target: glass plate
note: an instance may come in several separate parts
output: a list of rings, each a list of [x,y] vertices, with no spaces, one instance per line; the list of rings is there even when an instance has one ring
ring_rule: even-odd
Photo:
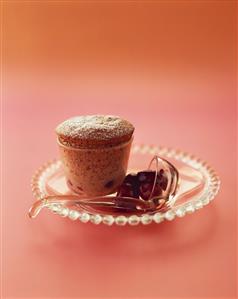
[[[132,214],[127,212],[114,213],[104,212],[95,208],[88,208],[80,206],[75,208],[67,207],[63,204],[53,204],[47,207],[53,212],[63,217],[68,217],[72,220],[79,220],[84,223],[91,222],[95,224],[102,223],[108,225],[116,224],[117,225],[126,225],[124,224],[136,225],[140,223],[146,225],[154,222],[159,223],[166,219],[170,221],[177,217],[182,217],[195,211],[202,208],[213,200],[219,190],[220,184],[219,178],[213,169],[207,163],[196,157],[182,151],[169,148],[145,145],[133,145],[128,168],[128,173],[135,172],[146,169],[150,161],[154,155],[158,155],[168,160],[178,169],[180,177],[178,191],[172,204],[169,209],[141,214],[137,213]],[[34,175],[32,179],[32,188],[33,194],[36,199],[42,199],[46,196],[51,195],[68,195],[73,194],[67,186],[66,181],[60,160],[53,160],[42,166]]]

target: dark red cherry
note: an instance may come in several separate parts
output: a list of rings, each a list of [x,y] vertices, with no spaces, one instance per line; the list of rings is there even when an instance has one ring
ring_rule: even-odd
[[[155,185],[154,190],[153,189],[153,183],[146,183],[146,182],[141,184],[139,189],[140,191],[140,197],[144,199],[145,200],[147,200],[152,197],[160,196],[162,194],[162,190],[160,186],[157,184]],[[152,191],[152,189],[153,190],[153,194]]]
[[[142,199],[147,200],[151,198],[152,197],[157,197],[161,195],[166,190],[168,182],[168,180],[164,170],[162,168],[157,174],[156,182],[154,187],[155,176],[156,178],[156,172],[151,170],[147,170],[139,172],[136,174],[128,174],[125,178],[117,193],[117,196],[126,197],[132,197],[137,198],[141,197]],[[153,193],[152,195],[152,191],[153,189]]]
[[[137,173],[139,184],[139,188],[140,194],[139,192],[140,197],[144,199],[144,200],[148,200],[149,198],[159,196],[162,194],[163,190],[166,190],[168,182],[167,178],[163,169],[161,169],[157,174],[157,176],[155,186],[154,185],[154,182],[156,176],[156,172],[151,170],[144,171],[140,172]],[[153,189],[153,185],[155,189],[154,190]],[[152,189],[153,191],[152,195]]]
[[[157,181],[162,189],[163,190],[165,191],[167,188],[168,183],[168,179],[166,174],[164,170],[162,168],[158,173],[157,177]]]
[[[144,183],[154,183],[155,178],[156,174],[156,172],[151,170],[145,170],[147,171],[142,171],[137,173],[139,184]],[[159,170],[157,174],[157,178],[156,181],[159,186],[164,190],[166,190],[168,182],[168,179],[166,174],[164,170],[162,169]]]
[[[122,184],[120,187],[120,188],[117,193],[117,196],[124,197],[134,197],[133,189],[132,185],[128,184]]]
[[[117,196],[126,197],[130,197],[139,198],[139,189],[137,177],[137,174],[128,174],[125,178],[117,193]]]
[[[141,183],[140,188],[139,186],[140,196],[141,197],[145,200],[148,200],[150,198],[153,186],[153,184],[152,183],[148,183],[144,182],[146,183]]]
[[[137,183],[137,174],[135,173],[131,173],[127,175],[124,179],[123,183],[134,185],[138,184]]]
[[[145,171],[138,172],[137,176],[138,178],[139,183],[145,183],[145,182],[149,183],[153,183],[154,181],[156,172],[154,171],[149,170],[145,170]]]

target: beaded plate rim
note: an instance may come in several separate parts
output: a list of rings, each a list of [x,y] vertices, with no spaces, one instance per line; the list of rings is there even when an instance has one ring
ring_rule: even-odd
[[[157,154],[167,158],[171,158],[184,163],[202,172],[206,179],[206,188],[199,199],[193,200],[192,198],[188,201],[171,208],[165,212],[158,212],[152,215],[150,214],[144,214],[140,216],[136,215],[129,215],[131,216],[122,215],[114,216],[109,214],[107,215],[103,215],[86,212],[81,212],[68,208],[63,205],[59,205],[53,204],[47,208],[53,212],[63,217],[67,217],[72,220],[79,220],[83,223],[92,222],[90,223],[98,224],[102,223],[108,225],[116,224],[117,225],[123,226],[127,224],[134,226],[140,223],[146,225],[147,225],[153,222],[160,223],[164,220],[170,221],[178,217],[182,217],[188,214],[190,214],[202,208],[211,202],[217,194],[220,188],[220,179],[214,169],[205,161],[195,156],[181,150],[165,147],[152,145],[138,144],[134,144],[131,151],[132,153],[149,154],[153,155]],[[34,174],[32,178],[31,184],[33,195],[36,199],[41,199],[47,194],[44,188],[44,182],[47,176],[51,175],[61,167],[61,161],[57,159],[53,159],[42,165]]]

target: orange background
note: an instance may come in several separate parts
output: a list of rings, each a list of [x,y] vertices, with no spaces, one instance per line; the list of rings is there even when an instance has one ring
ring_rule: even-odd
[[[110,298],[215,297],[236,298],[236,169],[236,3],[232,1],[87,1],[3,1],[2,6],[3,40],[3,186],[3,297],[45,297]],[[69,116],[94,113],[117,114],[130,120],[136,127],[135,142],[171,146],[191,152],[208,161],[218,172],[222,181],[222,188],[216,200],[209,206],[190,216],[167,223],[145,227],[113,227],[85,225],[54,216],[46,211],[33,221],[27,218],[26,213],[33,200],[29,185],[31,175],[41,164],[57,155],[54,127]]]

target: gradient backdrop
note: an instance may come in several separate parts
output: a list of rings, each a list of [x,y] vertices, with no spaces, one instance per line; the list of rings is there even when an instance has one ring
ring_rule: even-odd
[[[236,298],[236,240],[237,236],[236,215],[236,56],[236,1],[30,1],[2,1],[3,47],[3,215],[3,297],[52,298],[60,297],[95,298]],[[130,120],[136,127],[135,142],[171,146],[191,152],[210,162],[220,175],[222,182],[221,191],[212,204],[191,216],[158,225],[131,227],[113,227],[85,225],[55,216],[45,211],[34,221],[27,219],[27,211],[33,200],[30,187],[30,180],[33,173],[41,164],[57,155],[54,128],[59,122],[73,115],[94,113],[117,114]]]

